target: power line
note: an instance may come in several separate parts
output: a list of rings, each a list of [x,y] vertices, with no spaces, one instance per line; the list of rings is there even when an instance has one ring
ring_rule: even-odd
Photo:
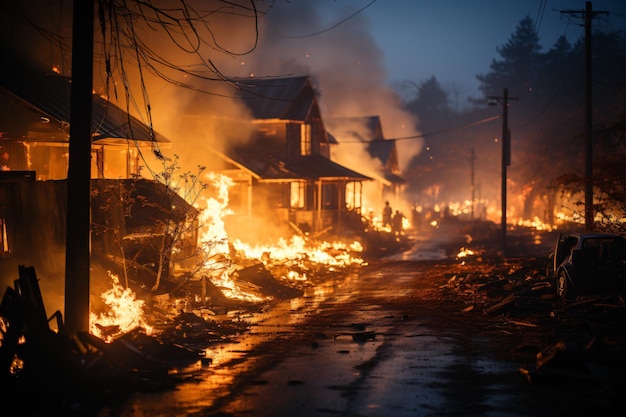
[[[284,38],[295,39],[310,37],[318,35],[332,30],[359,14],[369,7],[374,4],[378,0],[372,0],[372,1],[356,11],[350,15],[344,18],[330,27],[314,32],[308,34],[300,35],[295,35],[291,36],[287,35],[279,35]]]
[[[410,140],[423,138],[462,129],[476,126],[490,122],[501,118],[501,115],[496,115],[475,122],[442,130],[410,136],[405,137],[393,138],[375,139],[366,143],[372,143],[390,141]],[[363,143],[363,141],[356,140],[354,141],[341,141],[340,144],[349,143]]]
[[[536,21],[535,31],[538,35],[541,24],[545,10],[546,4],[547,4],[547,0],[541,0],[540,3],[536,19]]]

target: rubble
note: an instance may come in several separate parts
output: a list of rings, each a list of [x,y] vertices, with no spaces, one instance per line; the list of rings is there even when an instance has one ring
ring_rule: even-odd
[[[251,284],[254,288],[254,292],[267,296],[275,297],[278,299],[285,299],[294,298],[303,295],[303,290],[291,287],[283,284],[278,281],[274,277],[265,267],[263,263],[258,263],[248,267],[237,270],[237,281],[240,286],[243,283]]]
[[[146,314],[155,333],[151,336],[141,327],[117,337],[108,343],[88,333],[78,333],[75,338],[64,334],[62,314],[58,311],[47,317],[33,268],[21,267],[14,288],[7,288],[0,307],[0,315],[4,320],[0,342],[0,361],[3,386],[11,386],[6,398],[39,395],[59,407],[81,400],[80,408],[89,407],[85,402],[102,400],[102,396],[122,396],[140,390],[152,390],[173,387],[179,374],[170,372],[171,368],[196,363],[209,365],[211,360],[203,355],[206,347],[229,341],[248,330],[246,316],[265,307],[268,303],[229,299],[205,276],[170,291],[153,295],[146,306]],[[545,275],[546,258],[538,256],[506,257],[496,251],[475,249],[462,257],[432,264],[433,274],[441,274],[441,287],[426,290],[433,302],[444,305],[452,320],[454,315],[474,327],[479,326],[500,345],[495,349],[505,350],[520,362],[519,372],[533,385],[579,381],[623,384],[626,380],[626,304],[619,296],[608,294],[582,297],[564,304],[556,296],[554,285]],[[237,283],[265,299],[278,300],[301,296],[304,292],[298,285],[274,277],[274,269],[256,261],[238,269],[236,273]],[[375,341],[377,334],[356,323],[349,332],[336,334],[334,338],[348,338],[356,342]],[[115,335],[119,328],[101,328],[104,334]]]
[[[162,389],[173,386],[175,381],[170,377],[169,370],[174,366],[184,366],[202,359],[202,352],[178,344],[164,343],[155,337],[149,336],[140,327],[108,343],[86,332],[78,332],[74,336],[66,333],[60,312],[56,311],[49,319],[46,313],[34,267],[19,266],[19,276],[14,282],[14,287],[7,288],[0,305],[0,315],[2,322],[0,337],[0,378],[4,405],[10,403],[24,412],[30,411],[31,407],[42,407],[50,411],[71,409],[84,411],[94,403],[144,390]]]
[[[493,323],[492,335],[499,333],[506,336],[505,340],[509,345],[509,353],[524,362],[518,367],[520,372],[532,385],[584,383],[602,383],[617,387],[626,382],[626,304],[619,294],[599,294],[591,296],[581,296],[565,304],[557,297],[554,284],[545,277],[545,263],[547,258],[533,257],[486,259],[490,255],[480,254],[466,258],[449,269],[447,282],[439,288],[440,296],[459,305],[457,312],[471,320],[481,320],[487,323]]]
[[[8,287],[0,305],[0,380],[7,388],[3,393],[3,403],[13,398],[27,404],[29,398],[35,397],[40,400],[30,406],[65,412],[70,408],[85,413],[93,405],[122,398],[136,392],[174,388],[178,379],[185,377],[181,369],[198,369],[190,365],[197,363],[204,367],[212,362],[205,356],[206,348],[219,343],[225,343],[248,330],[249,325],[243,316],[259,310],[269,301],[289,299],[303,295],[303,290],[289,285],[278,279],[261,262],[238,268],[234,273],[239,286],[258,296],[263,302],[230,299],[206,276],[185,282],[181,285],[163,285],[168,291],[150,296],[145,306],[146,325],[150,326],[150,334],[141,326],[120,335],[120,327],[97,325],[100,337],[107,337],[106,341],[88,332],[79,332],[72,336],[65,332],[62,313],[58,310],[48,318],[45,309],[34,267],[19,266],[19,278],[15,280],[14,288]]]

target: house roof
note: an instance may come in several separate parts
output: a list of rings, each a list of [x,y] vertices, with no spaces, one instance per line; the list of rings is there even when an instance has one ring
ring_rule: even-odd
[[[224,152],[213,150],[213,152],[227,162],[242,170],[246,171],[255,178],[259,180],[291,180],[298,179],[297,174],[286,168],[284,162],[280,161],[271,155],[269,155],[259,152],[257,148],[252,148],[243,146],[235,149],[231,149]]]
[[[308,76],[299,76],[295,77],[255,79],[236,80],[235,85],[239,88],[238,95],[251,112],[253,117],[260,120],[267,119],[276,119],[304,121],[312,108],[316,103],[315,91]]]
[[[295,163],[287,166],[292,170],[297,173],[299,177],[308,179],[323,180],[337,180],[360,181],[371,180],[371,178],[350,169],[320,155],[311,155],[302,157]]]
[[[379,116],[365,116],[363,117],[354,117],[332,118],[327,121],[327,125],[330,126],[330,130],[336,129],[349,136],[354,140],[362,143],[368,153],[371,157],[379,160],[384,167],[397,164],[397,155],[396,144],[394,140],[389,140],[384,138],[381,121]],[[393,183],[403,183],[407,181],[400,176],[391,172],[384,172],[385,179]],[[368,133],[364,136],[363,129]]]
[[[0,89],[13,96],[15,100],[11,101],[5,97],[3,103],[8,101],[12,104],[11,109],[4,109],[5,118],[0,117],[0,121],[11,129],[11,136],[27,139],[28,132],[41,126],[42,116],[48,122],[52,122],[57,128],[66,130],[70,122],[70,111],[71,79],[57,74],[46,74],[32,69],[7,66],[11,68],[5,68],[0,71]],[[112,103],[98,95],[93,94],[92,123],[93,141],[112,143],[119,140],[156,141],[164,144],[170,142],[165,137],[149,129],[147,125]],[[52,140],[67,141],[67,135],[61,135]],[[27,121],[26,125],[18,126],[16,120]]]
[[[392,183],[399,184],[403,184],[407,182],[404,178],[396,174],[390,173],[385,173],[384,176],[386,180]]]
[[[222,159],[232,165],[244,170],[260,181],[283,181],[287,182],[297,180],[336,180],[359,181],[370,180],[371,178],[351,170],[320,155],[312,155],[300,157],[294,162],[283,160],[262,141],[253,141],[244,145],[234,146],[223,152],[216,152]],[[307,121],[311,115],[319,112],[315,90],[308,76],[238,80],[234,83],[239,89],[237,94],[250,111],[253,118],[260,121]],[[335,138],[325,137],[325,139],[335,141]]]
[[[229,150],[224,153],[213,151],[224,160],[246,171],[260,181],[270,182],[275,181],[312,180],[331,180],[364,181],[372,179],[334,162],[320,155],[312,155],[300,157],[297,161],[288,164],[272,156],[259,152],[257,148],[240,147],[234,150]]]
[[[389,158],[393,156],[393,152],[395,148],[395,142],[392,140],[386,140],[383,134],[381,121],[379,116],[365,116],[361,117],[348,117],[332,118],[327,121],[330,130],[332,131],[336,129],[340,130],[344,135],[348,135],[352,139],[367,145],[366,149],[371,156],[377,158],[385,165]],[[363,129],[368,133],[365,137],[363,133]]]

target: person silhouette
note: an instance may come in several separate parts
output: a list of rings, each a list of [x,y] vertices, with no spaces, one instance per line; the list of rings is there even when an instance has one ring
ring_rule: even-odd
[[[392,212],[393,212],[391,207],[389,201],[386,201],[383,209],[382,218],[383,227],[390,226],[391,226],[392,220]]]

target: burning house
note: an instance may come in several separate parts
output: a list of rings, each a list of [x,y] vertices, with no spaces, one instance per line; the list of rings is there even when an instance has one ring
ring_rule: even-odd
[[[402,176],[399,164],[398,153],[395,140],[386,139],[384,135],[381,121],[379,116],[367,116],[363,117],[350,117],[332,118],[327,120],[328,129],[338,140],[339,144],[351,149],[355,153],[365,155],[371,162],[370,171],[365,172],[375,180],[370,184],[377,188],[373,191],[366,194],[376,200],[371,202],[382,206],[382,201],[389,200],[395,202],[401,201],[406,181]]]
[[[330,148],[337,143],[326,130],[321,114],[315,89],[308,76],[282,78],[252,79],[238,82],[235,99],[244,105],[250,116],[248,120],[223,118],[213,123],[214,137],[224,139],[231,131],[248,132],[249,138],[226,146],[215,146],[212,151],[216,155],[207,162],[209,170],[227,175],[234,181],[230,191],[230,207],[233,213],[226,221],[230,233],[237,235],[243,232],[236,227],[243,225],[249,230],[253,224],[269,220],[274,223],[289,224],[304,233],[319,234],[332,230],[335,234],[362,227],[361,209],[363,183],[372,179],[331,160]]]
[[[66,202],[69,141],[70,94],[70,79],[53,73],[46,75],[34,70],[14,67],[4,69],[0,82],[0,101],[3,111],[0,115],[0,153],[4,158],[0,175],[0,205],[2,270],[13,272],[19,264],[36,265],[39,273],[57,275],[63,272],[66,220],[71,221],[71,209]],[[170,239],[164,232],[167,221],[193,222],[195,210],[180,197],[167,192],[163,184],[140,176],[148,158],[170,143],[167,139],[107,100],[95,94],[93,98],[91,169],[92,203],[92,253],[105,259],[126,258],[139,269],[165,260],[154,253],[148,254],[149,249],[139,250],[138,246],[145,248],[164,247],[154,242]],[[187,238],[191,247],[196,243],[192,232]]]

